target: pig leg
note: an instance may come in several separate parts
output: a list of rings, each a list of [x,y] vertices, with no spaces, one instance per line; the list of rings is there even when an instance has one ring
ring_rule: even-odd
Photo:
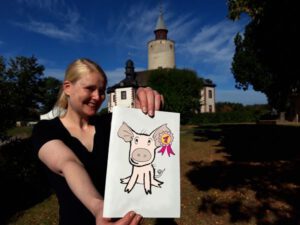
[[[122,184],[127,184],[129,182],[130,178],[130,176],[129,176],[125,178],[122,178],[120,179]]]
[[[130,178],[128,184],[126,186],[124,191],[128,193],[130,193],[133,188],[135,185],[138,179],[139,175],[137,173],[133,173]]]
[[[146,194],[152,194],[151,191],[151,171],[149,171],[143,174],[144,178],[143,176],[144,183],[144,187]]]
[[[153,166],[152,165],[152,170],[150,170],[151,172],[151,185],[155,186],[160,188],[163,183],[163,182],[160,181],[155,179],[155,170]]]
[[[152,185],[160,188],[163,183],[163,182],[157,180],[153,178],[152,179],[151,185],[152,183]]]

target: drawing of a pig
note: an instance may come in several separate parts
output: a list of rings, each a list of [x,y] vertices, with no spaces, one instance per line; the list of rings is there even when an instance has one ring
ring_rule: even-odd
[[[145,134],[137,133],[124,122],[121,126],[118,131],[118,136],[126,142],[130,142],[129,157],[129,161],[132,166],[132,170],[131,175],[125,178],[121,179],[121,184],[127,184],[124,190],[125,192],[130,193],[134,187],[136,183],[143,184],[146,194],[152,194],[151,189],[152,185],[160,188],[163,183],[155,178],[155,170],[152,164],[155,158],[156,150],[157,148],[163,146],[160,140],[160,134],[167,132],[171,132],[167,125],[165,124],[159,127],[153,131],[149,134]]]

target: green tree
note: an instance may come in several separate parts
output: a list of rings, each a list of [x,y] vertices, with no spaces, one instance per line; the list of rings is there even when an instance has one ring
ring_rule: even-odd
[[[12,87],[11,83],[7,82],[6,69],[6,65],[5,60],[1,55],[0,57],[0,107],[0,119],[1,117],[0,124],[0,138],[2,134],[3,136],[4,131],[13,124],[13,118],[14,113],[12,105],[10,101],[11,101]]]
[[[11,83],[13,88],[13,92],[11,96],[11,103],[14,109],[15,113],[15,120],[24,120],[33,119],[37,118],[38,112],[37,114],[38,105],[40,97],[39,87],[42,81],[44,66],[38,64],[37,60],[34,56],[30,57],[18,56],[16,58],[12,58],[9,60],[8,67],[6,72],[7,76],[7,83]]]
[[[39,90],[40,94],[39,103],[40,101],[39,113],[41,114],[49,112],[53,107],[57,99],[57,96],[62,83],[61,81],[53,77],[46,77],[42,79],[41,82]]]
[[[159,69],[151,71],[149,80],[148,85],[163,94],[165,99],[165,110],[168,111],[177,112],[181,113],[181,122],[186,123],[196,111],[199,111],[200,103],[200,89],[202,88],[203,82],[201,78],[197,77],[197,74],[193,71],[189,70],[169,69]]]
[[[0,56],[0,118],[1,116],[0,125],[0,134],[2,134],[18,120],[22,120],[22,121],[38,119],[40,114],[49,111],[53,106],[56,100],[56,98],[61,82],[55,78],[51,77],[43,77],[44,66],[39,64],[37,58],[33,57],[35,56],[29,57],[20,56],[10,59],[7,63],[4,57]]]
[[[222,112],[220,113],[227,112],[234,112],[232,111],[240,112],[244,110],[244,106],[240,103],[224,102],[218,102],[220,103],[216,103],[216,112]]]
[[[247,90],[250,84],[255,90],[265,93],[268,99],[269,104],[280,111],[285,111],[289,105],[289,100],[292,95],[300,90],[300,70],[295,57],[299,51],[299,34],[298,30],[300,18],[295,2],[290,0],[285,1],[273,0],[228,0],[228,5],[229,11],[228,15],[230,19],[235,20],[239,19],[242,13],[247,13],[250,17],[250,22],[246,27],[243,35],[237,34],[235,38],[236,49],[231,68],[236,82],[236,87]]]

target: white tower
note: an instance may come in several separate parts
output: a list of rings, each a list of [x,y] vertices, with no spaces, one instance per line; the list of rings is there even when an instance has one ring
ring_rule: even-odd
[[[156,26],[154,33],[155,33],[155,40],[152,40],[148,42],[148,70],[151,70],[161,68],[175,68],[175,42],[167,39],[167,35],[168,31],[164,23],[162,11],[161,9],[160,13]]]

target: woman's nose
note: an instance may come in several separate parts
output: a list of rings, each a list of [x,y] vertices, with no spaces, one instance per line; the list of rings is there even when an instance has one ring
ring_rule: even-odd
[[[99,100],[100,99],[100,95],[98,91],[99,90],[95,90],[94,92],[93,90],[93,96],[92,94],[93,99]]]

